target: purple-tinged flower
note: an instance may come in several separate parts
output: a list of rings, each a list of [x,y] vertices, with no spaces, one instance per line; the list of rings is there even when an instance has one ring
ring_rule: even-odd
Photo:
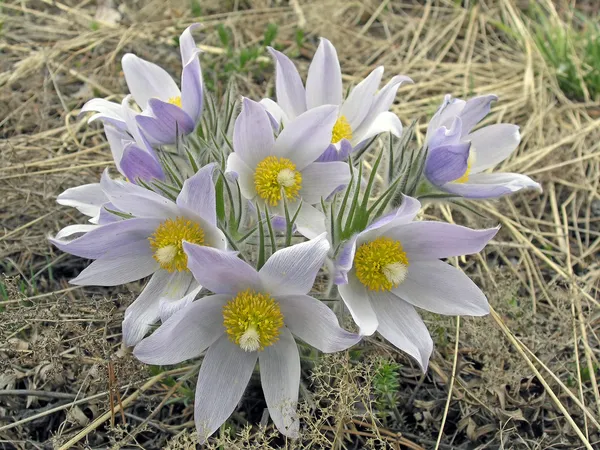
[[[177,134],[184,135],[192,132],[200,120],[203,104],[203,84],[200,63],[198,57],[199,51],[190,31],[199,25],[195,24],[187,28],[179,38],[182,63],[181,90],[169,74],[159,66],[128,53],[122,57],[122,65],[128,87],[134,100],[142,110],[141,114],[134,111],[134,121],[141,126],[152,145],[161,144],[171,144],[176,142]],[[98,111],[89,120],[101,119],[104,123],[109,123],[118,129],[132,133],[132,126],[124,116],[129,112],[115,103],[100,99],[92,99],[84,105],[81,112]]]
[[[116,218],[112,222],[104,221],[103,225],[76,225],[62,229],[54,239],[49,239],[56,247],[70,254],[94,260],[91,264],[70,283],[80,285],[114,286],[152,276],[140,295],[126,310],[123,325],[123,340],[127,346],[136,345],[159,319],[164,320],[193,300],[201,288],[187,268],[187,256],[183,249],[183,241],[210,247],[220,252],[226,248],[225,236],[217,227],[215,189],[212,177],[214,168],[212,164],[201,168],[197,174],[186,180],[180,193],[174,202],[154,192],[131,183],[111,180],[105,171],[100,184],[111,209],[133,217],[125,219]],[[64,239],[82,231],[84,235],[70,240]]]
[[[299,428],[296,410],[300,378],[300,358],[293,335],[310,345],[326,353],[344,350],[358,342],[361,337],[341,329],[334,313],[321,302],[307,295],[313,285],[315,278],[327,255],[330,246],[323,234],[313,240],[282,249],[274,253],[258,272],[231,252],[223,252],[185,242],[184,247],[189,259],[189,266],[197,281],[215,294],[191,303],[175,314],[150,336],[141,341],[134,349],[134,355],[143,362],[150,364],[176,364],[191,358],[196,358],[206,351],[197,382],[194,414],[200,442],[204,442],[231,414],[240,400],[258,360],[263,391],[271,417],[279,431],[290,437],[297,437]]]
[[[284,218],[284,195],[291,215],[303,202],[295,223],[299,232],[310,239],[325,231],[325,218],[323,213],[312,206],[328,196],[337,188],[348,183],[350,176],[348,165],[343,162],[316,162],[325,146],[331,141],[331,130],[337,116],[337,107],[332,105],[319,106],[308,111],[289,121],[279,135],[275,138],[268,113],[260,104],[244,98],[242,110],[235,123],[233,134],[233,144],[234,152],[228,158],[226,171],[237,173],[242,195],[253,202],[258,202],[261,207],[268,206],[271,213]]]
[[[346,99],[344,99],[340,66],[336,50],[327,39],[321,38],[320,44],[310,65],[305,89],[297,69],[289,58],[279,51],[269,48],[276,65],[276,87],[277,103],[267,98],[260,102],[270,113],[275,120],[286,126],[288,122],[309,110],[327,104],[340,106],[338,115],[332,127],[332,136],[321,157],[320,161],[333,161],[345,159],[351,151],[365,144],[368,139],[383,132],[390,132],[397,136],[401,136],[402,126],[398,116],[388,111],[402,82],[413,82],[407,76],[394,76],[381,90],[377,91],[385,69],[381,66],[376,68],[364,80],[354,87]]]
[[[497,232],[498,228],[475,230],[452,224],[427,221],[413,221],[420,208],[420,202],[405,195],[403,203],[397,211],[374,222],[362,232],[353,237],[344,247],[338,260],[338,273],[335,280],[340,294],[363,335],[370,335],[377,331],[394,345],[416,359],[424,371],[427,366],[434,345],[425,325],[414,307],[418,307],[439,314],[481,316],[489,313],[489,306],[485,295],[463,272],[439,259],[479,252]]]
[[[446,192],[467,198],[495,198],[530,188],[541,190],[540,184],[525,175],[510,173],[483,173],[487,169],[492,168],[507,158],[517,147],[520,142],[519,126],[511,124],[494,124],[472,131],[475,126],[489,113],[491,102],[498,99],[495,95],[478,96],[466,101],[453,99],[447,94],[442,105],[432,119],[428,127],[426,141],[429,150],[424,172],[426,177],[433,185]]]

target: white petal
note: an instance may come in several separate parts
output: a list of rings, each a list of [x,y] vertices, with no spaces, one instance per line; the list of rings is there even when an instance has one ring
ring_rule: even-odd
[[[272,151],[273,155],[290,159],[296,166],[296,170],[302,171],[306,166],[318,159],[331,142],[333,127],[337,119],[338,109],[336,106],[328,105],[315,108],[309,110],[287,124],[277,138]]]
[[[94,98],[85,103],[80,112],[80,114],[91,111],[96,111],[99,113],[92,115],[88,120],[88,124],[95,120],[100,119],[111,124],[120,129],[125,130],[126,128],[125,118],[123,112],[121,104],[98,98]]]
[[[510,124],[495,124],[476,130],[465,137],[466,140],[471,142],[471,147],[475,152],[475,161],[472,168],[472,173],[477,173],[487,169],[492,168],[510,156],[520,143],[520,135],[518,126]]]
[[[188,292],[186,295],[179,299],[170,299],[165,297],[161,297],[159,303],[159,312],[161,321],[164,322],[175,313],[193,302],[202,289],[202,288],[192,277],[192,282],[189,287],[196,287]]]
[[[252,199],[257,195],[254,183],[254,172],[235,152],[229,155],[227,162],[226,172],[235,172],[238,176],[237,180],[239,184],[242,195],[247,199]]]
[[[197,357],[222,336],[225,332],[222,315],[222,308],[230,297],[220,295],[215,295],[202,298],[175,313],[153,333],[138,344],[134,350],[134,355],[141,361],[148,364],[160,365],[177,364],[186,360]]]
[[[99,183],[93,183],[67,189],[58,196],[56,200],[58,204],[68,206],[74,207],[83,214],[90,217],[98,216],[101,206],[108,201],[107,197],[104,193]]]
[[[325,223],[325,217],[324,213],[312,206],[306,203],[303,203],[300,211],[295,222],[298,232],[307,238],[310,239],[314,238],[327,231]],[[297,205],[293,204],[289,206],[292,215],[296,211]]]
[[[302,187],[299,194],[305,202],[312,205],[320,203],[321,198],[325,199],[337,188],[347,185],[351,177],[348,163],[339,161],[334,162],[316,162],[306,167],[302,172]]]
[[[466,198],[495,198],[514,193],[524,189],[536,189],[541,193],[542,189],[541,185],[525,175],[512,173],[478,173],[470,176],[466,183],[447,183],[442,186],[443,189],[451,193],[463,196]]]
[[[255,366],[258,357],[257,352],[246,352],[228,340],[227,336],[223,334],[209,349],[205,357],[200,370],[196,390],[194,412],[197,431],[200,444],[204,443],[207,438],[214,433],[231,414],[242,397]]]
[[[356,324],[359,326],[361,335],[371,335],[378,329],[378,321],[365,286],[356,278],[355,274],[351,272],[348,276],[348,284],[343,284],[338,286],[338,290],[346,306],[349,310]]]
[[[197,294],[201,289],[189,271],[177,271],[172,273],[163,293],[161,295],[159,301],[159,313],[161,321],[164,322],[172,315],[179,310],[183,308],[194,300]]]
[[[307,106],[309,109],[324,105],[340,105],[343,99],[341,73],[341,70],[336,50],[332,44],[326,38],[322,38],[317,50],[309,67],[306,85],[306,94]]]
[[[273,120],[277,123],[277,127],[273,127],[279,132],[282,124],[285,125],[289,122],[290,119],[280,106],[271,99],[265,98],[259,102],[267,111],[271,115]]]
[[[324,262],[330,247],[325,232],[314,239],[279,250],[271,256],[260,270],[259,275],[266,289],[272,294],[282,295],[297,294],[305,294],[309,292],[313,285],[317,274]]]
[[[122,325],[123,333],[123,341],[126,346],[133,346],[137,344],[141,341],[152,326],[159,318],[159,299],[166,287],[171,276],[166,270],[159,269],[154,273],[140,294],[130,306],[125,310],[125,318]]]
[[[378,332],[391,343],[398,348],[416,359],[423,371],[426,371],[433,348],[433,342],[429,333],[421,318],[412,306],[402,300],[389,292],[379,293],[371,293],[373,307],[377,315],[379,322]]]
[[[377,115],[369,127],[365,129],[359,129],[359,131],[353,135],[352,141],[355,146],[379,134],[390,132],[396,137],[400,137],[402,133],[402,125],[399,118],[393,112],[386,111]]]
[[[354,87],[342,105],[340,111],[340,115],[346,117],[353,130],[358,128],[368,113],[373,102],[384,72],[383,66],[379,66],[372,71],[367,77]]]
[[[290,331],[284,327],[281,331],[278,342],[273,345],[265,348],[259,355],[259,364],[262,388],[271,418],[280,432],[289,437],[296,438],[298,434],[299,425],[296,412],[300,379],[300,359],[296,343]]]
[[[123,55],[122,62],[122,66],[128,88],[137,104],[144,110],[147,106],[148,99],[157,98],[164,101],[169,101],[170,98],[177,97],[181,95],[180,91],[173,79],[164,69],[153,63],[144,60],[131,53]]]
[[[438,260],[410,262],[407,279],[396,288],[392,292],[414,306],[433,312],[446,315],[458,315],[481,316],[489,313],[489,304],[484,294],[470,278],[461,271],[446,263]]]
[[[272,153],[273,146],[275,141],[273,132],[273,128],[267,112],[260,104],[244,97],[241,111],[235,122],[233,134],[233,147],[236,154],[253,170],[256,165]]]
[[[75,234],[86,233],[90,231],[94,230],[99,227],[98,225],[86,224],[74,224],[76,225],[71,225],[63,228],[56,234],[55,239],[60,240]]]
[[[279,303],[286,325],[294,335],[298,337],[308,344],[326,353],[330,353],[344,350],[354,345],[360,340],[361,336],[347,331],[340,327],[336,315],[323,303],[309,296],[303,295],[293,295],[289,296],[277,296],[276,299]]]

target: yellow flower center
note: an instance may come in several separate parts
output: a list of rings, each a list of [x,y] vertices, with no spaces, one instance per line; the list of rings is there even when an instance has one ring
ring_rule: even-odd
[[[331,143],[336,143],[340,141],[345,138],[345,139],[350,140],[352,139],[352,129],[350,125],[345,116],[343,115],[339,117],[334,125],[332,132],[332,136]]]
[[[282,198],[282,192],[284,192],[287,199],[293,199],[297,197],[301,188],[302,178],[300,172],[296,171],[296,166],[292,161],[286,158],[273,156],[269,156],[257,164],[254,175],[254,183],[258,195],[272,206],[276,206]]]
[[[475,161],[475,148],[471,147],[468,158],[467,163],[467,167],[464,174],[460,177],[452,182],[456,183],[462,183],[460,184],[467,182],[471,173],[472,166],[474,165]]]
[[[168,99],[168,103],[170,103],[177,106],[181,108],[182,106],[181,96],[175,96]]]
[[[283,316],[277,302],[267,294],[257,293],[249,289],[239,293],[223,307],[224,325],[230,340],[247,352],[261,350],[275,343],[279,339],[280,329],[284,326]]]
[[[148,238],[151,246],[154,251],[154,258],[160,265],[164,269],[170,272],[187,270],[187,256],[183,249],[183,240],[200,245],[204,245],[204,232],[200,225],[194,222],[178,216],[176,219],[167,219],[158,226],[153,234]]]
[[[409,264],[407,256],[400,242],[386,237],[380,237],[372,241],[361,245],[357,250],[354,259],[355,272],[358,279],[361,283],[371,290],[378,291],[388,291],[396,287],[406,279]]]

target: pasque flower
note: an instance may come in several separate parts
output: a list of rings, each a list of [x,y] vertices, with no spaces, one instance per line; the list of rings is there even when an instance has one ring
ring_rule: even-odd
[[[321,302],[307,295],[330,247],[324,234],[310,241],[282,249],[274,253],[258,272],[231,252],[222,252],[215,249],[186,242],[184,248],[188,256],[189,266],[197,281],[216,294],[195,301],[176,313],[151,335],[140,342],[134,349],[135,357],[149,364],[176,364],[188,359],[198,357],[206,350],[197,381],[194,414],[200,442],[204,442],[233,412],[243,394],[258,359],[263,391],[270,414],[277,428],[287,436],[296,437],[299,429],[296,411],[300,378],[300,360],[294,335],[310,345],[324,352],[341,351],[357,343],[361,337],[341,329],[334,313]]]
[[[350,240],[343,249],[338,260],[338,271],[336,282],[340,294],[360,329],[361,334],[370,335],[377,331],[394,345],[416,359],[424,370],[427,366],[434,345],[426,327],[414,306],[439,314],[480,316],[489,313],[489,306],[485,295],[463,272],[439,259],[479,252],[497,232],[497,228],[477,230],[446,223],[427,221],[413,221],[420,208],[420,203],[415,199],[405,196],[401,207],[393,213],[377,220]]]
[[[375,68],[367,77],[351,90],[349,95],[344,100],[340,65],[335,47],[327,39],[321,38],[320,44],[309,67],[305,88],[298,72],[292,61],[280,51],[269,48],[276,65],[276,88],[277,104],[268,98],[261,101],[277,122],[282,122],[284,126],[290,121],[309,110],[324,105],[339,105],[338,114],[332,128],[331,140],[323,149],[322,161],[344,160],[352,150],[365,143],[369,138],[383,132],[390,132],[399,137],[402,131],[401,122],[396,115],[388,111],[394,100],[397,90],[403,82],[411,82],[410,78],[403,76],[394,76],[381,90],[377,92],[384,70],[382,66]]]
[[[135,119],[147,135],[151,144],[171,144],[175,142],[178,134],[183,135],[191,133],[199,122],[201,116],[203,103],[203,86],[201,69],[198,57],[200,51],[197,47],[190,31],[199,25],[195,24],[186,29],[179,38],[182,63],[181,90],[167,72],[157,65],[129,53],[123,56],[122,65],[128,87],[134,100],[142,110],[141,114],[136,114]],[[131,132],[124,115],[125,111],[115,103],[100,99],[94,99],[85,104],[82,111],[99,111],[90,120],[101,119],[122,130]]]
[[[275,139],[269,115],[262,106],[251,100],[244,98],[242,110],[235,123],[233,134],[233,153],[228,156],[227,171],[237,173],[242,195],[247,199],[269,208],[270,212],[280,217],[284,216],[284,200],[292,215],[303,201],[295,224],[300,233],[309,238],[315,237],[325,231],[325,219],[323,213],[312,206],[328,196],[337,188],[348,183],[350,176],[348,165],[343,162],[315,162],[331,139],[332,128],[337,116],[337,107],[332,105],[318,106],[290,120]]]
[[[183,241],[213,247],[221,252],[226,246],[225,236],[216,226],[215,190],[212,176],[215,165],[208,165],[199,170],[197,174],[185,181],[182,189],[175,202],[147,189],[128,182],[111,180],[105,171],[100,184],[109,202],[102,210],[113,219],[103,219],[103,225],[76,225],[63,229],[51,242],[60,249],[74,255],[95,260],[70,283],[78,285],[114,286],[152,276],[138,298],[126,309],[123,325],[123,340],[127,346],[136,345],[159,318],[163,320],[193,300],[201,288],[187,268],[187,256],[183,249]],[[81,232],[86,233],[73,239],[65,239]],[[113,215],[109,211],[118,211],[121,215]],[[121,218],[124,213],[133,218]]]
[[[426,139],[428,154],[424,172],[426,177],[432,184],[449,193],[468,198],[495,198],[529,188],[541,190],[540,185],[525,175],[510,173],[483,173],[487,169],[492,168],[505,159],[516,149],[520,141],[519,127],[512,124],[494,124],[472,131],[475,126],[489,113],[491,102],[497,100],[496,95],[484,95],[465,101],[446,96],[442,105],[432,119],[428,127]]]

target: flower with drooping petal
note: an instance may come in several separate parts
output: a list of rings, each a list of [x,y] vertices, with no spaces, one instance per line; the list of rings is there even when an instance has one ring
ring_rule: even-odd
[[[377,220],[350,240],[343,249],[338,260],[338,272],[335,280],[340,294],[363,335],[370,335],[377,331],[391,343],[417,360],[422,369],[426,369],[434,345],[425,325],[414,306],[439,314],[481,316],[489,313],[489,306],[485,295],[463,272],[439,259],[479,252],[497,232],[498,228],[475,230],[452,224],[428,221],[413,221],[420,208],[420,203],[415,199],[405,196],[401,207],[393,213]]]
[[[192,133],[200,120],[203,104],[203,84],[200,63],[198,57],[199,51],[190,31],[199,25],[195,24],[187,28],[179,38],[182,63],[181,90],[169,74],[159,66],[129,53],[123,56],[122,65],[128,87],[134,100],[142,110],[142,114],[136,114],[135,119],[150,139],[150,144],[171,144],[176,142],[177,136]],[[90,120],[101,119],[119,129],[130,131],[124,116],[124,111],[117,104],[101,99],[94,99],[85,104],[81,112],[98,111]]]
[[[152,276],[139,296],[126,310],[123,325],[123,340],[128,347],[139,342],[158,319],[164,320],[193,300],[201,288],[187,268],[187,256],[183,249],[183,241],[210,247],[222,252],[226,247],[225,235],[217,228],[215,190],[212,177],[214,168],[212,164],[201,168],[197,174],[185,181],[182,189],[175,202],[147,189],[128,182],[111,180],[105,171],[100,184],[109,202],[104,208],[133,216],[126,219],[115,216],[112,222],[105,220],[103,225],[75,225],[61,230],[51,242],[61,250],[74,255],[95,260],[70,283],[78,285],[115,286]],[[64,239],[82,231],[85,235],[73,239]]]
[[[328,196],[340,186],[348,183],[350,176],[348,165],[343,162],[315,162],[331,139],[331,130],[337,116],[337,106],[327,105],[314,108],[300,115],[286,125],[276,138],[267,112],[261,105],[244,97],[242,110],[235,123],[233,134],[233,145],[234,151],[228,158],[226,171],[237,173],[241,192],[246,199],[259,203],[261,207],[268,206],[270,212],[280,217],[284,217],[284,196],[292,216],[302,202],[295,225],[300,233],[309,238],[315,237],[325,231],[325,218],[323,213],[312,206]]]
[[[432,119],[428,127],[426,141],[429,150],[424,172],[426,177],[433,185],[446,192],[467,198],[483,199],[500,197],[525,189],[541,189],[541,185],[525,175],[512,173],[483,173],[487,169],[492,168],[507,158],[517,147],[520,141],[519,127],[512,124],[494,124],[472,131],[475,126],[489,113],[491,102],[497,100],[496,95],[486,95],[473,98],[467,101],[452,98],[447,94],[442,105]]]
[[[198,378],[195,397],[195,421],[201,444],[231,415],[240,400],[258,359],[260,369],[261,383],[270,415],[279,431],[290,437],[297,437],[299,428],[296,411],[300,378],[300,359],[294,335],[310,345],[326,353],[344,350],[358,342],[361,337],[341,329],[334,313],[321,302],[307,295],[329,250],[329,244],[324,234],[312,240],[279,250],[272,255],[258,272],[231,252],[224,252],[186,242],[184,247],[189,259],[189,266],[197,281],[215,294],[191,303],[175,314],[151,335],[140,342],[134,349],[134,355],[143,362],[157,365],[174,364],[199,356],[206,350]]]
[[[321,157],[320,161],[333,161],[345,159],[352,150],[358,148],[373,136],[387,131],[399,137],[402,131],[402,126],[398,116],[388,111],[394,100],[397,91],[401,84],[413,81],[405,76],[394,76],[381,90],[377,91],[385,69],[381,66],[374,69],[367,77],[351,90],[349,96],[344,100],[340,65],[336,50],[329,40],[322,38],[309,68],[305,88],[298,72],[292,61],[280,51],[269,48],[276,65],[276,88],[277,104],[268,98],[261,101],[277,122],[281,122],[286,127],[287,123],[309,110],[327,104],[340,106],[337,118],[332,128],[332,136]]]

